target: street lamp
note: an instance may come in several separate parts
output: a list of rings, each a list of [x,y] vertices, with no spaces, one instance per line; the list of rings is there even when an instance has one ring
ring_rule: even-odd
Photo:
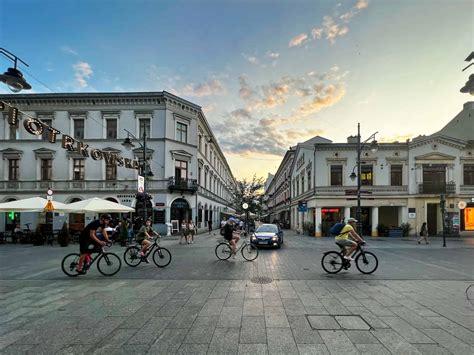
[[[153,172],[149,169],[149,165],[147,163],[147,158],[146,156],[147,150],[146,146],[147,142],[146,126],[144,124],[143,129],[143,145],[138,138],[134,136],[131,132],[124,128],[128,135],[122,144],[127,150],[131,150],[135,145],[131,142],[130,136],[139,144],[143,151],[143,163],[141,171],[141,174],[144,178],[143,190],[142,192],[144,197],[143,201],[144,207],[144,221],[148,220],[147,219],[147,201],[148,203],[147,196],[147,177],[152,177],[154,176]]]
[[[17,93],[24,89],[26,90],[30,90],[31,86],[24,78],[22,73],[17,68],[17,62],[19,61],[27,66],[29,65],[12,53],[3,48],[0,48],[0,53],[6,57],[14,62],[14,68],[8,68],[6,72],[0,76],[0,81],[5,83],[9,88],[12,92]]]
[[[361,142],[360,127],[360,123],[358,123],[357,148],[357,175],[353,170],[350,177],[353,182],[357,177],[357,208],[356,212],[357,226],[357,231],[359,235],[362,235],[361,220],[361,160],[361,156],[362,150],[366,145],[371,138],[373,140],[370,144],[370,149],[373,153],[377,152],[378,148],[378,144],[376,140],[375,141],[375,136],[378,132],[373,133],[370,137],[365,140],[366,141]]]

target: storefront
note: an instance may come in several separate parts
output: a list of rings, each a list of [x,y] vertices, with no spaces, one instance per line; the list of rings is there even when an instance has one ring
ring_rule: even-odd
[[[190,207],[189,203],[186,199],[182,198],[178,198],[172,202],[171,206],[170,219],[172,224],[177,223],[179,229],[181,229],[181,225],[183,221],[188,221],[192,219],[192,211]]]
[[[321,208],[321,228],[322,236],[329,236],[329,230],[331,226],[342,221],[343,219],[343,210],[342,208],[334,207],[324,207],[326,208]]]
[[[468,203],[466,207],[465,208],[461,210],[461,230],[470,231],[474,231],[474,203]]]

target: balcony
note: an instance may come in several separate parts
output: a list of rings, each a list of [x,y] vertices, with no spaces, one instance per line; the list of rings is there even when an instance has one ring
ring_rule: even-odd
[[[435,182],[437,183],[429,182],[425,182],[418,185],[418,190],[419,194],[455,194],[456,192],[456,186],[455,182]]]
[[[368,191],[373,194],[379,196],[385,196],[408,195],[408,185],[398,186],[381,185],[369,186],[365,186],[365,185],[360,187],[362,191]],[[314,189],[317,195],[326,196],[346,196],[346,190],[356,190],[358,186],[349,186],[318,186]]]
[[[176,191],[185,192],[189,192],[192,194],[198,190],[198,187],[197,180],[193,179],[183,179],[173,177],[169,177],[168,182],[168,190],[171,192]]]

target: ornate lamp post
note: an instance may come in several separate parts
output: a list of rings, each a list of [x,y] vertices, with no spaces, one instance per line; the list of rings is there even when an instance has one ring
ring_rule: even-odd
[[[14,68],[8,68],[6,72],[0,75],[0,81],[5,83],[9,88],[12,92],[17,93],[23,90],[30,90],[31,86],[24,78],[22,73],[17,68],[17,62],[19,61],[28,67],[29,65],[12,53],[3,48],[0,48],[0,53],[6,57],[14,62]]]
[[[370,148],[373,153],[377,152],[378,148],[378,144],[375,139],[375,135],[379,132],[378,131],[374,133],[368,138],[361,143],[360,127],[360,123],[358,123],[357,146],[357,175],[353,170],[350,176],[351,180],[355,180],[357,177],[357,200],[356,219],[358,220],[357,227],[357,231],[359,235],[362,235],[361,216],[361,156],[362,150],[367,144],[369,140],[373,140],[370,144]]]
[[[147,142],[146,126],[144,124],[143,129],[143,135],[142,137],[143,141],[143,145],[138,138],[134,136],[131,132],[124,128],[128,135],[122,144],[127,150],[131,150],[135,145],[131,142],[130,136],[139,144],[143,151],[143,161],[142,165],[141,174],[144,178],[143,191],[140,192],[143,194],[144,214],[144,221],[146,221],[148,216],[147,215],[147,201],[148,203],[147,194],[147,177],[152,177],[154,176],[153,172],[149,169],[149,165],[147,162],[147,156],[146,158],[147,150],[146,146]]]

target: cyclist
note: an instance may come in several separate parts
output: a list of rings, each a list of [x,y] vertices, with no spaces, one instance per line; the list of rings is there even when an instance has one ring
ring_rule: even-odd
[[[336,243],[340,244],[344,247],[345,251],[344,259],[349,260],[353,260],[351,255],[357,248],[357,242],[362,243],[360,244],[365,244],[365,241],[358,234],[354,228],[358,221],[354,218],[349,218],[348,223],[341,230],[339,234],[335,238]]]
[[[80,256],[77,268],[77,272],[81,274],[85,273],[83,269],[84,260],[87,254],[96,253],[100,251],[99,247],[106,245],[109,241],[108,235],[105,229],[112,217],[108,214],[103,214],[105,215],[101,215],[99,220],[94,220],[87,225],[82,231],[79,238],[80,248]],[[95,232],[101,227],[105,241],[100,240]],[[88,249],[91,244],[95,247],[92,249]]]
[[[224,227],[224,237],[229,243],[231,247],[233,256],[235,259],[235,257],[237,246],[238,241],[239,243],[240,237],[238,233],[234,233],[234,225],[235,221],[233,218],[229,218],[229,219]]]
[[[151,243],[150,239],[154,239],[151,237],[154,235],[158,237],[162,237],[151,227],[151,220],[148,219],[139,231],[136,237],[137,243],[139,243],[142,245],[142,249],[140,251],[138,255],[147,263],[149,263],[149,262],[146,257],[146,251],[148,250],[152,243]]]

